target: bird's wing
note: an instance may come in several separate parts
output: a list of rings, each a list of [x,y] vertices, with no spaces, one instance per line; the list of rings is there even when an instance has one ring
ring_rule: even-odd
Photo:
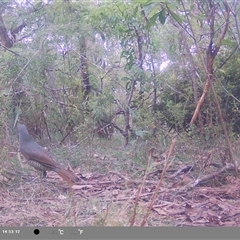
[[[36,145],[32,143],[29,146],[25,145],[20,148],[20,151],[26,159],[36,161],[45,166],[49,168],[57,168],[61,166],[55,161],[53,159],[50,155],[46,150],[36,143]]]

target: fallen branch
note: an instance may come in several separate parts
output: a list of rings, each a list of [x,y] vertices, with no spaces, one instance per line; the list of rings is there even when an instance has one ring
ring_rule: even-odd
[[[205,176],[200,179],[197,179],[189,183],[181,189],[181,191],[183,190],[187,190],[187,191],[195,187],[201,183],[207,180],[209,180],[217,176],[226,171],[235,170],[235,166],[234,168],[233,164],[227,164],[227,165],[218,171],[214,173],[209,174]]]
[[[183,173],[187,173],[187,172],[195,170],[194,169],[194,165],[189,165],[187,166],[186,166],[178,170],[172,175],[171,174],[170,178],[173,178],[177,176],[183,172]]]

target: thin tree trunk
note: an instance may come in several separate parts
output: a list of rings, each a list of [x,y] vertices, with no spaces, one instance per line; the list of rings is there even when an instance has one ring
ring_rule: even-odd
[[[91,87],[89,79],[89,74],[87,58],[86,52],[87,47],[86,46],[86,41],[84,37],[80,37],[82,38],[79,38],[80,46],[80,55],[81,53],[80,60],[80,70],[82,81],[83,88],[84,94],[84,98],[86,101],[87,97],[91,91]]]
[[[8,35],[7,30],[6,28],[2,17],[0,13],[0,40],[3,46],[7,48],[11,48],[13,45],[13,39],[11,39]]]

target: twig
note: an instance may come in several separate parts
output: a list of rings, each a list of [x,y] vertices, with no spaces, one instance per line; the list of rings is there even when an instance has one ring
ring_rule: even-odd
[[[166,158],[164,168],[158,183],[150,201],[150,204],[149,204],[147,213],[145,215],[143,220],[141,224],[142,228],[145,225],[153,207],[156,199],[159,192],[159,190],[163,180],[163,178],[167,169],[169,165],[168,164],[169,159],[173,152],[176,142],[176,138],[173,138],[170,146],[169,151]]]
[[[135,199],[133,213],[132,218],[130,222],[130,223],[131,228],[134,224],[137,210],[138,203],[140,199],[140,196],[142,192],[143,187],[147,177],[147,172],[149,168],[152,157],[153,152],[154,148],[153,148],[149,151],[147,167],[146,168],[144,177],[141,185],[140,185],[136,194],[136,198]]]
[[[210,174],[209,174],[205,176],[200,179],[197,179],[189,183],[181,189],[181,191],[184,190],[188,191],[189,190],[195,187],[204,181],[211,179],[228,170],[233,170],[236,168],[232,165],[234,164],[227,164],[227,165],[218,171],[214,173]]]

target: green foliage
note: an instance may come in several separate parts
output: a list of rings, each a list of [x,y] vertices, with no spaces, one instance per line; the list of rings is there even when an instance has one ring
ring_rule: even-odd
[[[149,139],[156,126],[156,121],[177,131],[186,129],[190,121],[196,106],[193,95],[201,96],[206,78],[205,66],[206,50],[209,43],[209,26],[203,23],[208,22],[207,15],[208,6],[206,1],[202,1],[197,5],[190,1],[163,1],[159,2],[146,0],[127,2],[123,1],[94,3],[63,1],[58,1],[47,4],[38,1],[31,4],[26,3],[14,8],[11,2],[7,2],[2,5],[4,22],[9,32],[24,22],[26,26],[17,35],[18,40],[11,49],[1,49],[0,61],[1,93],[0,99],[2,106],[6,106],[1,116],[2,120],[10,118],[12,123],[19,118],[32,126],[46,126],[45,121],[51,128],[52,132],[58,132],[62,138],[70,132],[78,135],[75,130],[81,127],[86,130],[97,121],[103,118],[109,118],[114,112],[129,110],[131,120],[130,128],[138,138]],[[231,21],[231,32],[219,43],[222,51],[216,58],[216,67],[227,61],[224,66],[216,72],[220,80],[215,86],[228,122],[234,132],[239,133],[239,102],[235,99],[240,99],[238,83],[239,76],[238,71],[239,59],[237,55],[232,55],[232,62],[228,58],[236,46],[235,39],[231,34],[237,31],[236,21]],[[209,95],[201,109],[204,127],[208,126],[212,120],[214,124],[218,125],[218,119],[212,96]],[[91,86],[91,94],[84,100],[83,81],[80,69],[83,59],[87,61],[89,81]],[[221,30],[223,15],[218,7],[223,7],[220,0],[216,8],[221,14],[216,15],[216,26]],[[123,119],[119,123],[120,129],[125,129],[125,123]],[[81,52],[83,43],[86,43],[86,53]],[[215,43],[220,32],[216,30]],[[162,63],[166,65],[165,69],[161,70]],[[192,82],[196,83],[195,89]]]
[[[222,86],[220,90],[221,102],[222,107],[224,112],[224,118],[227,123],[232,129],[232,130],[235,134],[239,134],[240,132],[240,88],[239,86],[240,72],[238,67],[240,63],[240,59],[237,54],[233,56],[233,58],[223,67],[222,71],[219,71],[218,74],[219,78],[221,81]]]

